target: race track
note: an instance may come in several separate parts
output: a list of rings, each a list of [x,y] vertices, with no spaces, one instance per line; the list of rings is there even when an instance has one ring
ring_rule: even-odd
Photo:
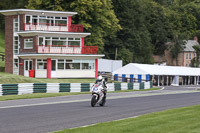
[[[18,133],[42,133],[55,131],[62,130],[66,128],[71,128],[93,124],[101,122],[109,121],[127,118],[149,113],[154,112],[175,108],[188,106],[200,104],[200,91],[195,91],[194,87],[176,88],[168,88],[163,90],[147,92],[143,92],[109,93],[107,102],[105,107],[90,107],[90,100],[91,96],[89,95],[66,96],[50,98],[33,99],[8,101],[0,102],[0,129],[1,133],[9,133],[13,132]]]

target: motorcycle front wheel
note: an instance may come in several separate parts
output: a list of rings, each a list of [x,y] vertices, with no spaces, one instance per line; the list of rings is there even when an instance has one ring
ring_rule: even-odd
[[[93,95],[91,101],[91,105],[93,108],[96,104],[97,100],[96,101],[96,97],[97,96]]]

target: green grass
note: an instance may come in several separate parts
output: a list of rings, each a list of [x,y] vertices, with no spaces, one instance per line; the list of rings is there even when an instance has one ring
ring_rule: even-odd
[[[30,94],[16,95],[12,95],[0,96],[0,101],[14,100],[25,99],[41,98],[52,97],[62,96],[75,95],[86,94],[90,94],[90,92],[64,92],[60,93],[36,93]]]
[[[5,84],[20,83],[92,83],[96,80],[94,79],[52,79],[54,78],[50,79],[45,79],[31,78],[23,76],[15,75],[2,72],[0,72],[0,84]]]
[[[1,29],[0,31],[0,52],[5,52],[5,36],[3,31]]]
[[[198,106],[194,106],[176,109],[153,113],[141,116],[136,118],[132,118],[124,120],[101,123],[92,126],[79,128],[71,129],[66,129],[62,131],[56,132],[57,133],[109,133],[199,133],[200,131],[200,105],[196,105]]]

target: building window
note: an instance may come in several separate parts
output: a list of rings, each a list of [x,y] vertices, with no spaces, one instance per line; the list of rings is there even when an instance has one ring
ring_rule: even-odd
[[[19,31],[19,23],[18,18],[14,18],[13,26],[15,27],[13,27],[14,31],[15,32]]]
[[[189,59],[191,59],[191,52],[189,55]]]
[[[30,15],[26,15],[26,24],[40,25],[53,26],[67,26],[68,22],[68,18],[66,17],[60,17],[46,16],[42,16],[32,15],[34,16]]]
[[[64,70],[64,60],[60,60],[59,58],[58,63],[58,67],[56,68]]]
[[[47,69],[47,60],[41,59],[37,59],[37,69],[40,70]]]
[[[95,64],[94,60],[82,60],[82,65],[81,69],[90,69],[88,70],[94,69],[94,64]]]
[[[24,49],[32,49],[33,47],[33,39],[31,38],[27,39],[24,39]]]
[[[68,46],[70,46],[75,47],[73,46],[77,47],[80,46],[80,40],[82,39],[78,38],[68,38]]]
[[[19,52],[19,37],[18,36],[14,36],[14,46],[13,51],[14,49],[14,54],[18,54]]]
[[[55,25],[58,26],[66,26],[67,24],[67,17],[55,17]]]
[[[45,44],[43,42],[44,38],[43,37],[39,37],[39,46],[43,46]]]
[[[67,45],[71,47],[80,47],[81,43],[81,38],[73,38],[57,37],[39,37],[39,46],[45,46],[43,45],[48,46],[50,45],[54,47],[61,46],[67,46]]]
[[[31,22],[31,16],[26,16],[26,24],[30,24]]]
[[[188,53],[186,53],[186,59],[188,59]]]
[[[94,70],[94,66],[95,64],[94,60],[66,60],[65,67],[65,69],[71,69],[86,70]]]
[[[66,60],[65,66],[66,65],[65,69],[80,69],[80,62],[78,62],[75,60],[71,61],[73,60]]]

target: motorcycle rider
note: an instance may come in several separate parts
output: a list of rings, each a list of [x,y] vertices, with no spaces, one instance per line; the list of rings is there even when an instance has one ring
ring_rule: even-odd
[[[104,89],[102,91],[106,97],[107,89],[106,82],[104,78],[100,75],[99,75],[96,80],[95,83],[95,84],[100,83],[102,84]]]

